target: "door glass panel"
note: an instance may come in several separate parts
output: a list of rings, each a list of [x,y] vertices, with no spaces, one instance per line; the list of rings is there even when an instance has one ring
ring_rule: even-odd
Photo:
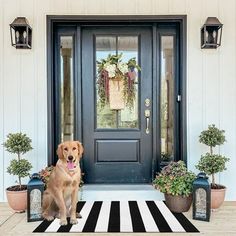
[[[73,36],[61,36],[60,39],[60,57],[61,61],[60,66],[60,76],[61,74],[60,83],[60,117],[61,125],[60,123],[61,131],[61,142],[68,140],[73,140],[74,136],[74,108],[73,93],[74,95],[73,86],[73,59],[74,61],[73,54]]]
[[[104,108],[100,103],[100,101],[98,92],[98,88],[99,84],[97,79],[96,87],[97,109],[96,115],[97,113],[97,128],[116,128],[116,112],[115,110],[111,110],[109,106],[107,104]],[[96,61],[100,61],[107,58],[109,54],[113,54],[112,55],[116,54],[116,37],[112,36],[96,36]],[[98,73],[98,68],[96,65],[96,76]]]
[[[135,68],[133,75],[131,83],[129,80],[129,88],[128,92],[134,97],[134,101],[132,105],[127,104],[121,109],[111,109],[109,104],[103,107],[101,104],[98,91],[99,89],[99,77],[97,75],[96,91],[96,103],[97,115],[97,128],[110,128],[114,129],[123,128],[138,128],[138,93],[139,89],[138,80],[138,72]],[[109,54],[114,55],[118,55],[122,53],[122,62],[128,62],[131,58],[135,58],[138,63],[138,36],[96,36],[96,61],[101,61],[102,59],[106,59]],[[109,82],[109,91],[110,97],[116,88],[115,86],[123,88],[123,84],[120,82],[110,82],[111,80]],[[96,76],[98,73],[98,64],[96,67]]]
[[[173,74],[174,66],[173,62],[174,54],[174,40],[173,36],[162,36],[161,39],[161,160],[164,162],[168,162],[174,159],[174,97],[173,99],[174,91],[174,79]]]
[[[118,111],[118,127],[121,128],[138,128],[138,73],[137,69],[135,69],[136,75],[133,82],[134,84],[133,89],[128,92],[132,93],[135,98],[134,102],[132,107],[129,107],[127,103],[124,109]],[[138,37],[136,36],[121,36],[123,37],[118,37],[118,54],[122,53],[124,61],[124,62],[128,62],[131,58],[135,58],[138,63]]]

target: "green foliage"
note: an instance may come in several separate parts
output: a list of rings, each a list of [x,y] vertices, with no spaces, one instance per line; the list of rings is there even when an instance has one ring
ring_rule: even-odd
[[[21,178],[28,176],[29,176],[29,171],[31,170],[32,166],[30,162],[28,160],[24,159],[17,160],[13,159],[12,161],[11,159],[10,165],[7,169],[7,172],[12,175],[16,175]]]
[[[9,174],[18,176],[19,184],[21,189],[21,178],[24,177],[28,176],[32,166],[29,161],[25,159],[21,159],[20,155],[32,150],[31,141],[31,140],[26,134],[20,133],[13,133],[15,134],[9,133],[11,134],[8,134],[6,142],[3,143],[3,145],[6,149],[8,152],[12,153],[17,154],[17,160],[15,160],[15,159],[10,162],[10,166],[6,169]]]
[[[229,160],[229,158],[220,155],[207,153],[206,154],[201,156],[201,158],[196,166],[196,168],[205,173],[208,175],[211,175],[226,170],[226,162],[230,161]]]
[[[180,195],[188,197],[192,192],[192,188],[193,182],[196,177],[196,175],[192,172],[187,170],[185,163],[183,161],[179,161],[177,162],[170,162],[170,164],[162,169],[161,173],[159,173],[156,177],[153,182],[154,186],[162,192],[165,193],[177,196]]]
[[[3,145],[6,149],[8,152],[20,155],[21,154],[23,154],[31,150],[32,149],[31,144],[31,140],[26,134],[18,133],[14,133],[16,134],[9,133],[11,134],[8,134],[6,142],[3,143]]]
[[[170,161],[171,159],[171,154],[163,152],[161,152],[161,160],[164,161]]]
[[[125,102],[126,100],[126,106],[131,110],[133,109],[134,103],[136,99],[136,89],[134,85],[133,84],[129,86],[128,84],[128,80],[126,77],[123,82],[124,83],[123,98]]]
[[[102,108],[109,104],[109,80],[119,80],[124,86],[122,93],[123,93],[123,98],[126,105],[130,110],[132,109],[134,104],[136,93],[136,89],[134,84],[134,80],[129,78],[129,72],[136,70],[136,71],[140,71],[141,69],[137,63],[135,57],[130,59],[128,62],[123,62],[123,54],[121,53],[117,55],[109,54],[106,59],[102,59],[99,61],[97,61],[97,67],[98,71],[97,80],[98,92],[99,102]]]
[[[226,140],[224,135],[225,131],[223,130],[218,129],[214,124],[210,125],[209,125],[207,130],[202,131],[199,137],[199,142],[211,147],[215,147],[215,146],[223,144]]]
[[[212,185],[214,186],[218,185],[215,182],[215,174],[222,171],[226,170],[226,164],[230,159],[224,156],[217,154],[213,154],[213,147],[223,144],[226,140],[224,135],[225,131],[223,130],[218,129],[214,124],[210,125],[209,125],[207,130],[202,131],[199,137],[199,142],[204,144],[210,147],[210,153],[206,153],[206,154],[201,156],[201,158],[196,166],[196,168],[202,171],[208,175],[212,175]]]

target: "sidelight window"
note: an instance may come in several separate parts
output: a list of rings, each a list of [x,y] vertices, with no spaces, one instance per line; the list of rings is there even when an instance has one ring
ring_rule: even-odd
[[[161,120],[161,161],[166,162],[170,162],[168,161],[174,160],[174,96],[174,55],[174,36],[162,36],[161,39],[161,87],[160,85],[161,91],[160,104],[161,108],[160,112],[161,112],[160,116]]]
[[[73,37],[71,36],[61,36],[60,39],[60,57],[61,61],[60,66],[60,89],[59,87],[60,93],[60,116],[61,138],[61,142],[68,140],[73,140],[74,136],[74,102],[73,95],[74,97],[73,84],[73,59],[74,61],[73,54]]]

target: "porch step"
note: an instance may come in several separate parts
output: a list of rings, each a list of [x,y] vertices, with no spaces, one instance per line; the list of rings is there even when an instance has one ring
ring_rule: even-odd
[[[150,184],[95,184],[85,184],[82,189],[81,196],[80,195],[81,200],[87,201],[89,200],[98,201],[111,200],[109,201],[131,200],[163,200],[164,198],[163,194],[158,191],[159,190],[154,189],[152,185]]]

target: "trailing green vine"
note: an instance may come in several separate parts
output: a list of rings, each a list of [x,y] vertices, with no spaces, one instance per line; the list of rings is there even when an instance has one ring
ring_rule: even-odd
[[[100,104],[102,108],[109,103],[110,92],[109,91],[109,80],[118,80],[123,82],[124,87],[122,92],[123,94],[123,98],[125,103],[128,108],[132,109],[134,104],[136,92],[135,84],[135,80],[137,76],[137,72],[141,70],[140,66],[137,63],[135,58],[131,58],[127,63],[123,62],[122,59],[123,54],[113,55],[109,54],[107,58],[97,61],[98,71],[97,81],[98,87],[98,92]]]

